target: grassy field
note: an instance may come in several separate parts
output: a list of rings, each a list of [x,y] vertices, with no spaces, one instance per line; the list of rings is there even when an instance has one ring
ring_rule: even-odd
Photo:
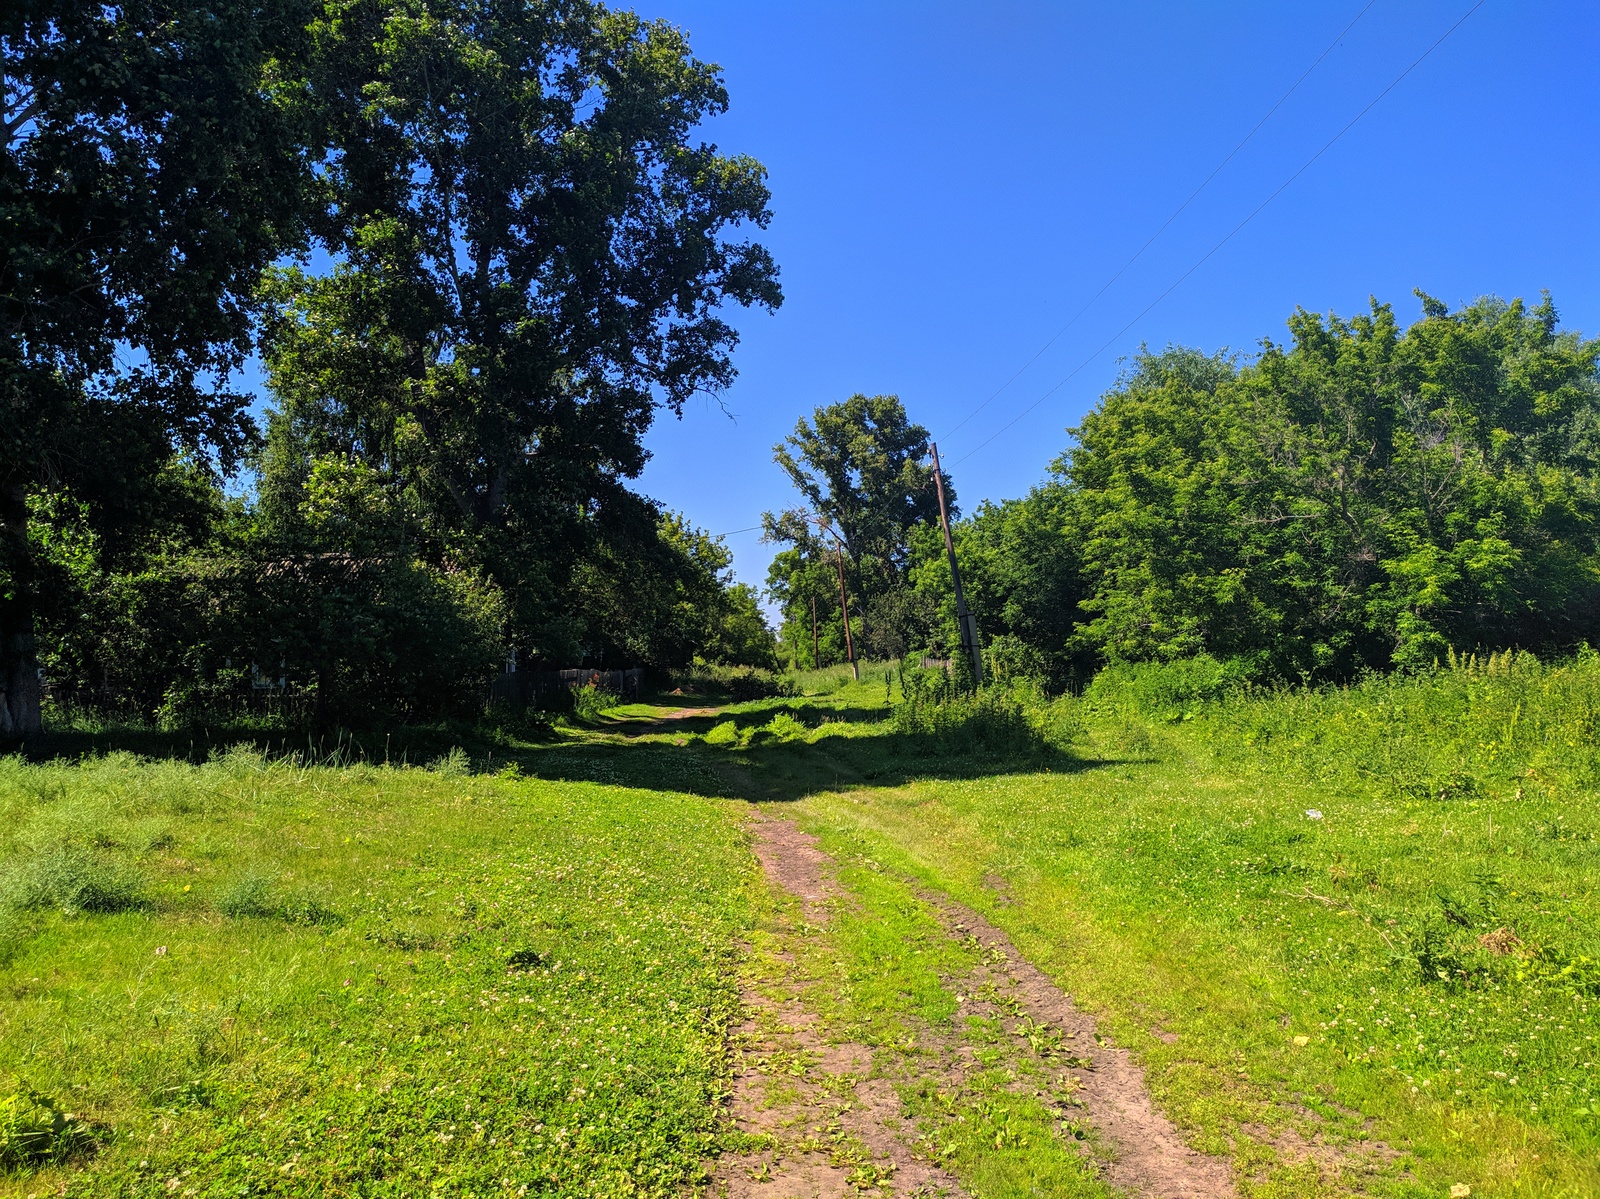
[[[662,697],[530,740],[509,730],[425,734],[466,747],[424,766],[301,765],[240,748],[201,764],[115,755],[0,765],[5,952],[0,964],[0,1144],[9,1192],[28,1194],[675,1194],[694,1187],[729,1141],[720,1119],[738,994],[783,965],[838,1036],[874,1046],[945,1164],[979,1196],[1105,1193],[1070,1144],[1081,1134],[1016,1085],[1029,1061],[1000,1052],[957,1120],[946,1095],[916,1086],[918,1031],[947,1021],[968,948],[939,939],[921,890],[939,890],[984,913],[1145,1063],[1153,1095],[1199,1146],[1233,1158],[1241,1195],[1317,1194],[1582,1196],[1600,1193],[1600,1109],[1594,1004],[1600,1002],[1599,663],[1589,657],[1556,668],[1505,658],[1333,692],[1219,693],[1202,671],[1110,671],[1078,702],[988,699],[917,712],[902,703],[899,676],[880,667],[803,679],[812,695],[733,704],[667,723],[660,716],[716,697]],[[798,928],[758,875],[743,823],[744,800],[766,802],[821,836],[851,900],[825,932]],[[69,1161],[37,1160],[55,1142]]]
[[[668,1193],[697,1175],[717,1136],[716,1104],[725,1075],[724,1030],[737,1005],[733,950],[747,919],[752,863],[726,805],[676,793],[465,775],[449,760],[436,769],[298,768],[240,752],[203,766],[107,758],[76,765],[26,766],[11,758],[0,771],[9,917],[0,982],[0,1071],[57,1102],[101,1148],[84,1167],[48,1168],[12,1183],[19,1193],[362,1194]],[[14,1166],[27,1144],[14,1126],[6,1149]]]

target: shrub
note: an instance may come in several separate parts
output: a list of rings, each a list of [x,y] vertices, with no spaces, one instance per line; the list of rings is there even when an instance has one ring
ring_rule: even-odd
[[[961,753],[973,750],[1033,752],[1045,748],[1045,740],[1029,718],[1020,699],[1009,689],[992,687],[965,694],[957,692],[950,680],[938,671],[919,671],[907,673],[904,702],[893,710],[896,731],[919,738],[939,741],[945,749]]]
[[[1097,710],[1145,715],[1159,719],[1180,720],[1191,714],[1195,707],[1247,688],[1251,668],[1241,660],[1221,661],[1205,653],[1169,662],[1112,662],[1098,673],[1083,695],[1085,704]]]
[[[576,718],[587,721],[594,721],[621,702],[620,697],[612,692],[593,684],[588,684],[572,691],[572,711]]]

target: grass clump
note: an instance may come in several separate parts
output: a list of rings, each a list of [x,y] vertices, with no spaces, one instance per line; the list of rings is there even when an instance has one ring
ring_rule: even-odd
[[[88,850],[73,845],[60,845],[9,863],[0,886],[0,896],[8,907],[25,910],[57,909],[69,917],[83,913],[104,914],[135,910],[148,906],[137,876],[132,870],[109,861]]]
[[[252,873],[244,876],[225,889],[217,900],[217,910],[230,918],[277,919],[288,923],[315,926],[334,926],[343,923],[342,917],[310,893],[296,890],[282,891],[269,876]]]
[[[808,732],[807,726],[788,711],[780,711],[761,729],[769,738],[779,741],[791,741],[804,739]]]

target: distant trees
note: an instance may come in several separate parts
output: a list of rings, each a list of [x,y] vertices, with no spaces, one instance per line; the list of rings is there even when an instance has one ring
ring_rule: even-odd
[[[971,601],[987,634],[1001,638],[999,648],[1059,681],[1102,660],[1176,658],[1203,652],[1231,661],[1259,679],[1346,679],[1366,669],[1424,666],[1454,650],[1515,647],[1560,652],[1596,637],[1600,620],[1600,342],[1559,331],[1554,305],[1484,299],[1454,312],[1424,295],[1422,319],[1403,331],[1386,304],[1350,320],[1296,312],[1288,345],[1270,344],[1248,365],[1180,348],[1142,356],[1085,420],[1046,483],[1024,500],[979,510],[956,534]],[[923,586],[940,587],[937,546],[922,544],[914,574]]]
[[[811,422],[802,418],[789,438],[774,448],[774,458],[806,501],[803,507],[763,516],[764,540],[789,547],[778,554],[769,572],[769,586],[785,617],[780,637],[796,661],[809,661],[812,645],[812,603],[817,603],[819,642],[824,621],[830,626],[828,660],[842,660],[844,645],[837,571],[841,559],[853,611],[852,637],[861,640],[860,651],[880,656],[899,656],[926,635],[927,611],[909,585],[914,531],[939,517],[932,467],[927,461],[928,430],[910,422],[899,397],[858,395],[815,409]],[[946,478],[947,500],[954,509],[954,490]]]

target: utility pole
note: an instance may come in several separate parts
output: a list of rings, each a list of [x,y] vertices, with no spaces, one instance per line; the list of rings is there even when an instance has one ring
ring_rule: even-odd
[[[813,594],[810,599],[813,634],[813,669],[820,667],[819,637],[816,598]]]
[[[851,664],[855,680],[859,682],[859,666],[854,657],[849,624],[848,601],[842,559],[842,550],[836,545],[836,559],[841,596],[841,618],[843,622],[847,656]]]
[[[935,469],[935,478],[943,535],[953,580],[961,650],[970,657],[975,685],[981,685],[983,681],[981,650],[975,620],[966,606],[950,529],[947,507],[942,481],[942,471],[936,445],[930,441],[929,447]]]

